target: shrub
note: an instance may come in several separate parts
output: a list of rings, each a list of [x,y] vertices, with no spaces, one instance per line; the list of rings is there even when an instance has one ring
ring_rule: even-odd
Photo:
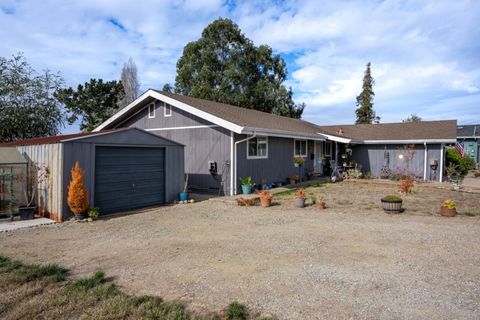
[[[242,320],[246,320],[248,316],[248,312],[247,308],[243,305],[236,301],[230,303],[227,309],[227,319],[232,320],[237,320],[235,319]]]
[[[460,172],[460,174],[464,175],[468,173],[468,171],[474,169],[475,167],[475,162],[472,158],[467,155],[466,155],[462,157],[460,153],[457,149],[452,148],[448,149],[447,148],[446,157],[446,162],[447,168],[452,164],[457,165]]]
[[[88,211],[88,216],[93,219],[95,220],[96,219],[99,217],[99,208],[95,207],[93,208],[89,208]]]
[[[82,214],[88,209],[89,205],[88,197],[88,193],[84,184],[84,171],[80,168],[78,160],[71,172],[72,179],[68,186],[68,191],[67,202],[70,209],[75,215]]]
[[[383,201],[392,202],[402,202],[402,198],[396,196],[390,195],[386,196],[382,198]]]
[[[400,189],[401,192],[407,194],[407,193],[411,193],[411,189],[412,189],[414,185],[414,181],[413,178],[409,177],[408,178],[399,180],[398,185]]]
[[[241,197],[235,200],[239,206],[255,206],[256,204],[256,199],[252,198],[249,199]]]
[[[25,265],[21,268],[16,280],[20,283],[23,283],[32,281],[46,278],[54,281],[55,282],[59,282],[64,281],[68,274],[68,270],[62,267],[55,265],[49,264],[51,265],[39,265],[33,264],[35,265]]]

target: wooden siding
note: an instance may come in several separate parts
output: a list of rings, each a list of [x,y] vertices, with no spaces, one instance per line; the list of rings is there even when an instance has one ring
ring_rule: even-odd
[[[353,151],[351,159],[362,165],[362,172],[369,172],[375,177],[379,177],[381,168],[384,164],[384,152],[388,150],[389,156],[389,167],[394,173],[406,168],[406,161],[399,158],[400,154],[406,154],[405,149],[405,145],[356,145],[352,147]],[[416,176],[423,179],[424,173],[424,164],[425,152],[424,145],[415,145],[415,152],[410,169]],[[436,159],[440,161],[440,145],[427,145],[427,180],[430,180],[430,160]],[[440,172],[440,168],[437,168],[437,181],[439,178]],[[341,166],[341,159],[339,159],[340,163]]]
[[[148,108],[147,106],[135,115],[119,126],[122,127],[137,127],[147,130],[161,128],[179,128],[181,129],[158,130],[153,130],[149,132],[176,142],[185,145],[184,151],[185,171],[189,176],[189,185],[192,190],[201,192],[229,194],[230,188],[230,149],[231,139],[229,130],[217,126],[211,127],[206,127],[214,124],[172,106],[171,117],[164,117],[163,107],[157,100],[156,118],[148,118]],[[215,161],[217,164],[217,175],[213,176],[209,173],[208,161]]]
[[[28,158],[35,163],[37,168],[44,167],[49,170],[45,183],[39,184],[38,195],[36,200],[39,214],[57,221],[61,221],[62,217],[62,209],[64,202],[62,195],[63,193],[63,181],[62,177],[63,169],[63,148],[61,144],[46,144],[42,145],[18,146],[17,150],[22,153],[25,153]]]
[[[293,161],[294,153],[294,139],[290,138],[268,137],[268,158],[264,159],[247,159],[247,146],[245,141],[237,145],[237,181],[235,182],[237,186],[237,193],[241,193],[241,187],[239,179],[243,177],[251,176],[253,180],[256,184],[279,182],[286,183],[288,176],[298,176],[299,174],[299,168],[294,167]],[[314,141],[308,140],[307,155],[304,165],[300,170],[303,177],[305,177],[307,172],[313,171],[314,161]],[[244,140],[247,136],[243,135],[236,135],[235,141]]]

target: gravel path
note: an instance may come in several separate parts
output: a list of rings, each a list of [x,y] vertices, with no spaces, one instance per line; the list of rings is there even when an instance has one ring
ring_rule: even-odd
[[[72,269],[74,276],[89,274],[98,269],[103,270],[128,292],[139,294],[155,294],[170,300],[177,299],[188,304],[189,308],[200,311],[218,310],[235,299],[260,312],[272,313],[283,319],[480,319],[480,217],[443,218],[438,216],[414,215],[386,215],[379,208],[357,213],[343,207],[318,211],[312,208],[295,209],[288,202],[268,208],[253,207],[245,208],[219,202],[205,201],[199,203],[158,208],[135,214],[92,223],[68,223],[0,234],[0,253],[29,262],[57,263]]]

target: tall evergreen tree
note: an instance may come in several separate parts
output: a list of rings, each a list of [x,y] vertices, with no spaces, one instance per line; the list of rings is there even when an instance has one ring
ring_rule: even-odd
[[[186,45],[183,54],[177,63],[177,74],[175,84],[175,92],[186,95],[258,110],[290,117],[301,118],[305,104],[298,105],[293,102],[291,89],[287,89],[283,83],[287,76],[286,65],[284,61],[278,54],[274,54],[270,47],[263,45],[256,47],[241,31],[237,25],[228,19],[217,19],[203,30],[201,38]]]
[[[375,112],[373,109],[373,99],[374,95],[373,87],[375,82],[371,74],[371,63],[368,61],[366,70],[364,74],[363,81],[362,91],[356,98],[356,107],[357,105],[356,114],[356,124],[364,124],[379,123],[380,117],[376,116]]]
[[[29,64],[22,54],[18,53],[10,59],[0,57],[0,142],[4,142],[37,137],[49,136],[58,134],[65,121],[65,116],[61,108],[61,104],[54,96],[54,92],[63,86],[63,78],[57,73],[53,73],[47,70],[41,73],[37,73]]]
[[[59,90],[54,94],[60,102],[64,104],[66,109],[69,113],[68,122],[72,125],[79,117],[81,118],[80,129],[83,131],[91,131],[102,123],[119,110],[120,102],[124,95],[124,90],[121,81],[107,81],[105,82],[101,79],[91,79],[83,85],[79,84],[76,91],[71,87]]]

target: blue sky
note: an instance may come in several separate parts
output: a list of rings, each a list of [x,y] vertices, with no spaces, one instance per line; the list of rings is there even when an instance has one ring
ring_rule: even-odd
[[[90,0],[79,1],[31,0],[20,1],[0,0],[0,56],[7,57],[21,50],[33,66],[40,70],[45,68],[61,72],[68,85],[75,86],[91,78],[118,79],[123,64],[131,56],[137,64],[142,88],[161,88],[165,82],[174,83],[176,63],[185,44],[198,38],[203,28],[218,17],[232,18],[255,44],[267,44],[284,57],[289,71],[288,84],[293,87],[295,101],[307,103],[304,119],[320,124],[349,123],[354,122],[355,96],[361,91],[361,82],[366,62],[371,61],[373,75],[376,81],[374,107],[382,122],[396,122],[414,113],[426,120],[458,119],[460,123],[480,123],[480,1],[366,1],[220,1],[216,0],[152,1]],[[78,131],[78,126],[64,128],[64,132]]]

